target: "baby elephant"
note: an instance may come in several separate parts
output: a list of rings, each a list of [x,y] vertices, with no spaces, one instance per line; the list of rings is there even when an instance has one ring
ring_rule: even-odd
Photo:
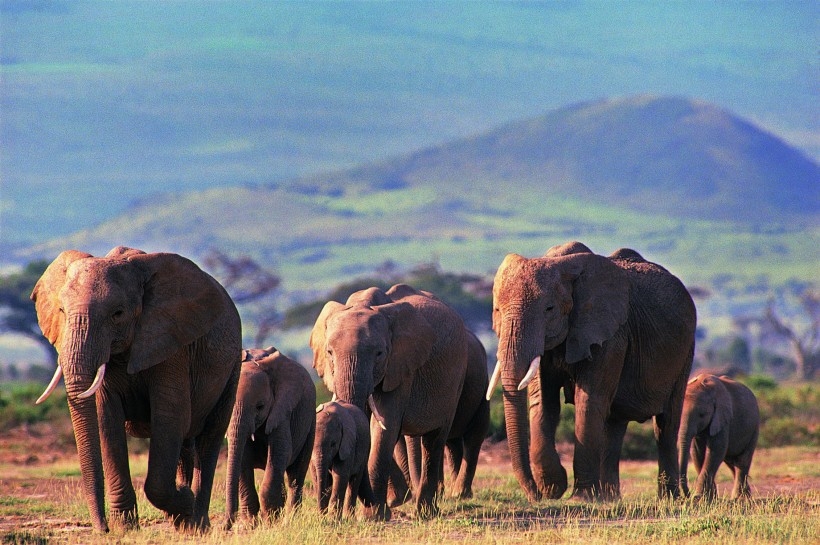
[[[374,503],[367,470],[367,465],[370,452],[370,441],[369,420],[363,411],[356,406],[342,401],[332,401],[316,407],[316,435],[312,459],[314,480],[319,508],[322,513],[326,512],[330,503],[337,517],[354,515],[357,496],[367,507]]]
[[[711,500],[716,497],[715,475],[721,463],[725,462],[731,469],[734,475],[732,498],[751,496],[748,478],[759,430],[759,410],[756,398],[750,389],[728,377],[700,374],[689,381],[686,392],[678,441],[679,449],[681,488],[684,494],[689,495],[687,476],[688,458],[691,450],[698,476],[695,486],[695,495]]]
[[[301,503],[304,481],[309,466],[315,432],[315,417],[316,393],[310,374],[303,366],[285,356],[273,347],[241,351],[243,358],[235,403],[228,431],[228,452],[226,486],[227,529],[235,522],[240,500],[243,511],[255,519],[261,509],[263,515],[272,516],[279,514],[285,505],[285,474],[287,474],[288,504],[292,509]],[[255,488],[254,468],[266,470],[258,496]]]

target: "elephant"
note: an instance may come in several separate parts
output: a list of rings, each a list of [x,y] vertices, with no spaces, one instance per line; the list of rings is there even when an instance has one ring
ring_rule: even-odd
[[[320,512],[326,513],[330,504],[337,517],[354,515],[357,497],[366,506],[372,506],[373,498],[367,471],[367,465],[370,452],[370,426],[368,417],[359,407],[343,401],[332,401],[318,406],[316,410],[316,432],[312,459],[314,482]]]
[[[389,520],[391,513],[387,501],[387,486],[394,466],[393,451],[400,435],[422,436],[422,469],[418,493],[415,498],[416,511],[421,517],[434,516],[438,511],[436,496],[439,470],[465,376],[467,363],[467,333],[462,320],[456,312],[438,299],[404,284],[397,284],[385,292],[376,288],[353,293],[346,304],[331,301],[325,304],[311,332],[310,343],[314,356],[314,369],[337,399],[351,403],[365,411],[369,408],[377,425],[371,424],[371,449],[368,466],[375,504],[364,512],[367,517]]]
[[[230,529],[236,520],[239,507],[255,520],[260,512],[267,517],[276,517],[284,508],[295,509],[301,504],[305,478],[309,467],[315,433],[316,390],[308,370],[272,346],[267,348],[243,350],[241,369],[235,402],[228,430],[228,450],[226,484],[226,529]],[[255,485],[253,469],[264,469],[264,476],[258,496]],[[284,490],[287,482],[287,498]]]
[[[107,488],[110,521],[128,529],[139,527],[136,496],[130,474],[126,433],[151,438],[144,490],[149,501],[168,515],[178,529],[199,531],[210,527],[208,512],[217,461],[233,405],[240,367],[241,325],[237,309],[223,286],[191,261],[174,253],[151,253],[120,246],[100,258],[73,249],[62,252],[47,268],[31,292],[42,333],[58,350],[58,366],[54,377],[38,403],[48,397],[63,376],[80,463],[83,489],[95,530],[108,532],[104,495]],[[174,480],[179,466],[180,482]]]
[[[507,434],[514,473],[530,501],[560,498],[567,489],[567,474],[555,449],[555,432],[559,421],[561,388],[567,403],[575,404],[574,497],[582,500],[620,498],[619,462],[622,443],[628,421],[644,421],[653,416],[659,455],[658,495],[679,496],[677,440],[684,394],[693,359],[696,322],[695,304],[682,282],[663,267],[645,260],[636,250],[620,249],[608,257],[595,254],[584,244],[574,241],[550,248],[542,258],[526,258],[513,253],[506,256],[494,277],[492,323],[498,338],[498,362],[490,380],[489,396],[500,377],[502,383]]]
[[[733,472],[734,482],[731,495],[732,499],[752,496],[748,482],[749,472],[758,437],[760,418],[758,402],[753,392],[743,384],[725,376],[716,376],[708,374],[700,374],[689,381],[685,395],[679,439],[680,479],[682,492],[689,497],[687,474],[690,448],[698,476],[695,486],[695,495],[711,501],[716,497],[715,475],[721,463],[725,462]]]
[[[487,358],[485,349],[475,334],[468,330],[468,361],[464,384],[446,445],[445,455],[448,459],[454,490],[452,494],[455,498],[466,499],[472,497],[472,485],[482,445],[488,433],[490,421],[490,408],[489,401],[485,396],[489,381],[487,370]],[[420,447],[418,438],[406,437],[397,442],[395,457],[404,474],[404,481],[417,489],[420,472]],[[396,505],[401,502],[403,487],[399,486],[394,493]],[[443,489],[443,469],[439,488]]]

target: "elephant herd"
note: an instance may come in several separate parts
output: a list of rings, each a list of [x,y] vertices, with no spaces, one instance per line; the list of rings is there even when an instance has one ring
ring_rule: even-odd
[[[749,495],[748,476],[759,423],[756,400],[747,388],[724,377],[699,376],[689,381],[694,352],[696,318],[695,305],[683,284],[667,270],[627,248],[602,257],[577,241],[550,248],[543,257],[529,259],[512,253],[503,260],[493,282],[492,326],[498,337],[497,365],[488,378],[486,351],[455,311],[433,294],[400,283],[387,290],[371,288],[354,293],[345,303],[330,301],[322,308],[310,336],[314,369],[334,398],[316,408],[316,389],[307,370],[274,348],[242,350],[240,317],[227,291],[213,278],[183,256],[116,247],[102,258],[74,250],[62,252],[43,273],[32,293],[40,328],[58,352],[58,367],[40,402],[64,379],[82,474],[82,486],[95,530],[108,531],[109,523],[126,528],[138,527],[137,502],[129,468],[126,435],[151,437],[144,493],[180,530],[199,531],[209,528],[209,505],[223,437],[228,437],[226,500],[228,529],[240,513],[271,515],[300,504],[306,475],[311,468],[319,509],[351,514],[360,500],[365,517],[388,521],[393,508],[411,499],[419,516],[435,516],[447,457],[456,497],[470,497],[479,452],[489,426],[489,400],[500,379],[512,468],[529,501],[560,498],[568,489],[567,474],[558,457],[555,440],[563,393],[565,402],[575,404],[574,497],[590,501],[619,498],[619,455],[628,422],[653,419],[658,451],[658,494],[662,497],[689,493],[686,473],[690,448],[699,473],[694,493],[714,498],[716,469],[724,460],[736,474],[733,496]],[[265,469],[258,494],[253,470]]]

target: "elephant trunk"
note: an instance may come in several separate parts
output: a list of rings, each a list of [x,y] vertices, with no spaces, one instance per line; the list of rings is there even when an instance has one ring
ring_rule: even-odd
[[[341,365],[337,366],[337,370],[335,394],[337,399],[343,401],[350,403],[358,407],[367,414],[370,409],[368,403],[368,399],[373,392],[373,380],[372,373],[368,373],[360,372],[359,368],[366,369],[371,369],[371,366],[360,364],[358,356],[354,354],[343,359]]]
[[[104,511],[104,478],[98,418],[95,396],[82,396],[92,388],[98,368],[106,363],[110,354],[109,345],[102,340],[92,338],[89,334],[89,322],[87,316],[73,316],[69,321],[68,335],[64,341],[58,363],[63,371],[69,409],[78,452],[84,491],[94,529],[101,532],[107,532],[108,528]]]
[[[690,426],[685,424],[681,428],[679,432],[678,443],[679,465],[679,482],[681,493],[688,498],[689,492],[687,472],[692,442],[698,430],[692,429],[690,431]]]
[[[316,474],[316,485],[317,502],[320,512],[325,513],[328,509],[332,486],[331,468],[330,468],[332,457],[327,456],[318,449],[314,453],[314,463]]]
[[[226,529],[230,529],[235,521],[239,507],[239,483],[241,475],[246,445],[253,431],[253,412],[245,410],[244,404],[237,399],[228,431],[228,449],[226,479]]]
[[[505,320],[502,328],[503,334],[499,336],[498,362],[501,367],[501,376],[506,427],[509,448],[512,466],[516,477],[530,501],[539,501],[541,495],[532,472],[529,449],[530,428],[526,382],[532,379],[533,366],[537,367],[537,358],[543,351],[543,346],[524,347],[520,339],[526,338],[520,329],[521,325],[517,320]],[[543,339],[543,335],[535,335],[534,338]]]

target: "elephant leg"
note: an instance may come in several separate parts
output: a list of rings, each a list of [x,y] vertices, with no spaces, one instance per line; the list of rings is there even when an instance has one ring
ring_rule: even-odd
[[[407,442],[412,439],[404,436],[399,436],[398,440],[394,449],[394,458],[395,462],[391,467],[387,499],[388,504],[391,508],[400,506],[406,502],[410,496],[412,479],[408,455]]]
[[[601,489],[602,499],[607,500],[614,500],[620,498],[619,466],[623,442],[627,427],[628,422],[624,420],[614,420],[610,418],[605,424],[606,436],[606,449],[604,453],[601,470]]]
[[[336,518],[340,518],[344,515],[344,510],[346,494],[349,482],[347,476],[334,471],[333,476],[330,502]]]
[[[287,470],[288,484],[289,493],[288,500],[288,506],[293,509],[297,508],[301,505],[303,497],[305,479],[310,466],[310,464],[314,442],[315,432],[311,431],[306,438],[299,453],[298,453],[294,462]]]
[[[555,435],[560,418],[560,389],[561,381],[557,373],[547,367],[542,367],[536,380],[531,381],[528,388],[530,423],[530,442],[529,451],[533,475],[540,494],[549,499],[556,499],[561,497],[568,487],[567,474],[561,463],[555,445]]]
[[[680,424],[680,418],[667,413],[654,416],[654,430],[658,451],[658,498],[670,497],[677,498],[680,494],[680,468],[678,464],[678,435]]]
[[[600,484],[606,434],[605,425],[608,406],[599,398],[589,396],[586,392],[576,391],[575,396],[576,405],[575,428],[575,446],[573,463],[574,475],[574,484],[573,497],[585,500],[599,499],[601,495]]]
[[[464,443],[463,438],[455,438],[447,441],[445,451],[446,464],[450,470],[450,480],[454,487],[454,490],[458,490],[456,487],[458,483],[459,474],[461,470],[464,459]],[[442,485],[439,491],[443,493],[444,490],[442,478]],[[441,473],[444,477],[444,470],[442,467]],[[459,495],[457,492],[455,495]]]
[[[345,496],[344,509],[344,516],[351,518],[355,516],[355,508],[358,495],[362,480],[362,473],[358,473],[351,476],[348,482],[348,485]]]
[[[122,406],[117,403],[112,403],[107,399],[99,399],[98,404],[98,414],[100,418],[100,436],[104,473],[109,500],[109,523],[125,528],[135,528],[139,526],[136,496],[130,474],[127,446],[127,439],[124,422],[124,412]]]
[[[263,479],[260,491],[261,511],[264,516],[273,517],[280,515],[285,505],[286,496],[284,487],[285,469],[287,462],[288,453],[280,449],[275,447],[276,443],[272,443],[268,449],[268,455]]]
[[[393,456],[395,447],[399,434],[399,422],[387,420],[386,424],[387,430],[383,430],[373,417],[370,424],[371,438],[371,449],[368,464],[368,471],[373,497],[373,504],[365,509],[365,517],[371,519],[390,521],[391,513],[390,508],[387,503],[387,490],[390,478],[391,468],[395,463]]]
[[[217,436],[213,434],[201,435],[196,441],[196,447],[197,463],[194,467],[192,489],[195,499],[193,523],[198,530],[203,530],[210,527],[209,512],[210,501],[213,488],[213,483],[224,433]]]
[[[245,450],[245,455],[242,460],[239,481],[239,496],[240,512],[242,512],[252,519],[254,519],[258,516],[260,509],[260,504],[255,485],[254,466],[252,455],[252,450],[249,445]]]
[[[695,485],[695,494],[704,497],[708,500],[712,500],[716,497],[717,493],[715,478],[718,470],[724,459],[726,451],[727,440],[725,432],[712,437],[711,436],[705,453],[704,462]]]
[[[422,456],[421,473],[418,493],[416,499],[416,513],[423,518],[435,517],[439,513],[436,498],[443,465],[444,450],[449,426],[425,434],[421,436]]]

